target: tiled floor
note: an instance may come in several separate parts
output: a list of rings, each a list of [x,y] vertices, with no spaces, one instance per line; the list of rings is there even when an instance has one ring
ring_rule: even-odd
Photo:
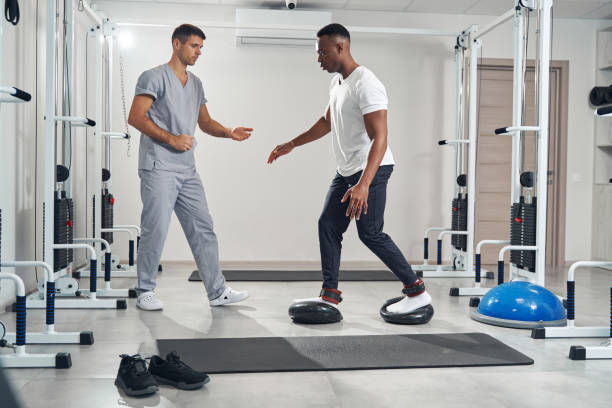
[[[315,296],[320,285],[315,282],[235,282],[233,287],[251,292],[251,298],[239,305],[210,309],[200,283],[186,281],[191,267],[166,265],[165,270],[159,277],[157,293],[166,305],[161,313],[139,311],[131,298],[127,310],[98,310],[94,311],[58,310],[55,327],[59,331],[93,330],[95,345],[29,346],[29,352],[71,352],[73,365],[69,370],[43,369],[5,369],[25,407],[99,408],[122,407],[237,407],[474,407],[612,407],[612,360],[572,361],[567,358],[570,344],[599,345],[606,339],[564,339],[532,340],[529,331],[489,326],[471,320],[468,315],[468,298],[448,297],[449,287],[470,285],[469,279],[426,279],[427,288],[434,298],[435,316],[429,324],[422,326],[400,326],[387,324],[378,315],[378,309],[384,300],[398,295],[399,284],[391,282],[349,282],[340,284],[345,301],[341,304],[344,320],[338,324],[319,326],[294,325],[287,316],[287,308],[293,298]],[[138,399],[126,397],[113,384],[121,353],[155,353],[155,338],[287,336],[469,332],[486,332],[534,359],[536,364],[528,366],[281,373],[213,375],[208,385],[197,391],[181,391],[165,386],[153,397]],[[609,289],[612,284],[612,272],[599,269],[579,271],[577,278],[577,325],[607,326],[609,320]],[[28,311],[28,327],[32,332],[41,330],[44,320],[44,311]],[[565,271],[559,271],[547,284],[558,294],[564,295]],[[13,332],[14,314],[2,314],[0,318]],[[117,280],[114,286],[129,287],[135,285],[133,279]]]

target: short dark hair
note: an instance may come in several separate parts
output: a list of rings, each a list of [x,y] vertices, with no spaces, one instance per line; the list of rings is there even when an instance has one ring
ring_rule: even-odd
[[[172,35],[172,41],[177,38],[183,45],[191,35],[195,35],[199,37],[203,40],[207,39],[204,33],[200,28],[190,24],[182,24],[175,29]]]
[[[319,38],[325,35],[331,36],[338,36],[350,40],[350,34],[348,30],[342,25],[337,23],[332,23],[322,28],[318,31],[317,36]]]

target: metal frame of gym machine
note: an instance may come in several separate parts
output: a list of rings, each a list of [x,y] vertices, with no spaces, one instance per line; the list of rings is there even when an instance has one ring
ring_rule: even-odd
[[[28,334],[26,330],[26,295],[24,282],[17,274],[11,273],[1,272],[2,266],[17,267],[43,267],[47,273],[52,273],[52,269],[50,265],[42,262],[0,262],[0,280],[13,280],[16,294],[16,333],[2,333],[0,347],[9,347],[14,349],[15,354],[0,354],[0,366],[7,368],[28,368],[41,367],[70,368],[72,364],[70,353],[42,354],[32,354],[27,352],[25,345],[31,343],[32,334]],[[67,336],[71,333],[56,333],[53,329],[53,325],[47,325],[47,330],[52,329],[46,333],[34,333],[39,338],[44,336],[50,337],[55,335],[56,339],[60,336]],[[1,209],[0,211],[0,256],[1,254],[1,232],[2,226]],[[19,97],[26,96],[24,91]],[[50,315],[47,312],[47,321]],[[58,343],[56,340],[50,343]]]
[[[102,61],[104,54],[104,44],[107,48],[106,68],[100,77],[96,76],[97,88],[104,92],[106,104],[106,112],[101,112],[105,119],[98,121],[101,126],[111,129],[112,125],[113,94],[112,89],[113,57],[114,43],[117,33],[116,26],[109,18],[101,17],[84,0],[82,9],[99,24],[91,28],[90,35],[100,39],[96,41],[96,54]],[[94,237],[100,237],[102,233],[125,233],[129,235],[128,247],[129,255],[127,268],[120,264],[115,257],[105,257],[103,264],[106,270],[108,262],[111,266],[110,274],[105,273],[106,287],[101,292],[100,296],[111,296],[134,297],[136,292],[126,289],[110,289],[110,278],[137,278],[136,266],[134,262],[135,245],[140,235],[140,227],[136,225],[115,225],[109,228],[102,228],[101,223],[102,215],[102,203],[96,194],[95,202],[100,204],[100,211],[94,215]],[[105,138],[105,158],[104,169],[111,169],[111,141],[116,140],[128,140],[129,136],[127,132],[107,131],[101,130],[100,134]],[[103,189],[110,190],[112,172],[108,178],[102,179],[102,165],[96,166],[95,173],[94,191],[100,195]],[[89,267],[84,267],[72,275],[76,277],[90,277]],[[101,146],[96,145],[95,154],[101,154]],[[113,269],[111,265],[117,265],[117,269]]]
[[[128,234],[129,239],[128,244],[128,263],[127,268],[117,260],[113,260],[112,264],[117,266],[118,269],[111,269],[111,277],[137,277],[137,272],[135,262],[135,253],[139,242],[141,231],[139,225],[113,225],[113,227],[100,229],[100,232],[112,233],[115,232],[120,232]],[[104,23],[104,33],[108,49],[107,62],[106,93],[107,91],[107,125],[108,129],[112,129],[113,123],[113,78],[114,44],[117,39],[119,28],[107,18]],[[128,145],[128,149],[130,149],[130,136],[128,132],[127,117],[125,119],[126,132],[120,132],[114,131],[102,132],[102,136],[106,136],[106,144],[105,167],[110,173],[108,178],[101,187],[110,191],[112,182],[111,161],[111,145],[113,140],[118,140],[127,141]],[[121,98],[125,98],[124,93]]]
[[[475,277],[474,266],[474,224],[476,153],[477,143],[475,105],[477,98],[474,85],[477,79],[477,48],[471,45],[473,37],[478,31],[478,25],[472,25],[457,37],[457,44],[455,48],[456,68],[456,135],[454,140],[441,140],[438,145],[452,145],[456,147],[455,158],[455,182],[454,197],[458,198],[463,189],[467,188],[467,230],[455,230],[443,227],[431,227],[426,229],[424,239],[424,265],[413,265],[413,269],[422,277],[452,277],[471,278]],[[452,265],[442,265],[442,238],[446,235],[466,236],[466,250],[463,251],[453,246],[452,251]],[[430,265],[428,261],[428,252],[429,234],[433,231],[440,231],[437,240],[437,265]],[[468,65],[468,94],[464,97],[465,59],[465,50],[469,50]],[[468,138],[464,139],[464,117],[463,104],[466,99],[468,103]],[[467,145],[467,166],[464,159],[464,145]],[[467,167],[467,173],[463,173],[464,166]],[[457,207],[452,210],[457,211]],[[487,273],[487,277],[491,276]]]
[[[53,269],[48,263],[32,261],[1,261],[1,244],[2,214],[0,209],[0,280],[11,280],[15,283],[16,301],[16,333],[3,333],[2,340],[2,347],[10,347],[14,349],[15,354],[0,354],[0,365],[6,368],[44,367],[67,368],[71,367],[71,357],[69,353],[44,354],[32,354],[27,352],[25,343],[79,343],[81,333],[57,333],[54,328],[54,313],[53,296],[49,297],[47,304],[46,323],[46,333],[26,333],[26,295],[24,282],[17,274],[1,272],[2,267],[43,267],[48,278],[52,279]],[[0,86],[0,108],[3,103],[22,103],[31,101],[31,94],[14,87]],[[4,18],[0,18],[0,61],[3,54],[3,32]],[[2,77],[0,63],[0,78]]]
[[[96,45],[95,59],[96,63],[96,110],[100,104],[100,115],[96,123],[96,134],[101,136],[96,138],[94,144],[94,170],[93,174],[94,182],[94,190],[92,206],[93,229],[91,238],[86,239],[80,242],[87,241],[94,242],[94,246],[98,252],[98,248],[95,243],[104,243],[104,260],[102,263],[105,269],[104,276],[97,275],[97,278],[104,278],[105,282],[105,287],[97,290],[97,296],[102,297],[135,297],[135,292],[128,289],[115,289],[111,287],[111,262],[112,256],[109,242],[101,238],[101,222],[103,215],[103,204],[100,198],[102,194],[102,178],[103,176],[101,158],[102,150],[102,137],[106,140],[110,137],[102,130],[106,123],[104,112],[104,99],[103,95],[104,89],[104,44],[106,41],[106,31],[109,23],[108,19],[101,19],[98,17],[97,23],[88,30],[88,38],[93,38]],[[73,277],[91,277],[90,268],[82,268],[83,272],[79,271],[73,272]],[[88,290],[82,290],[83,294],[88,294]]]
[[[43,260],[52,260],[54,256],[54,249],[86,249],[90,255],[90,270],[93,271],[87,298],[74,299],[57,299],[55,308],[83,308],[124,309],[128,306],[124,299],[97,299],[97,282],[95,277],[98,265],[98,257],[94,246],[80,242],[103,242],[99,239],[83,238],[75,238],[72,244],[58,244],[54,242],[54,200],[56,181],[56,148],[55,137],[57,122],[65,122],[74,127],[95,127],[94,140],[98,151],[100,151],[101,139],[101,129],[99,124],[86,117],[60,116],[56,115],[56,71],[55,62],[57,49],[55,40],[56,24],[56,0],[47,0],[46,53],[46,99],[45,128],[44,191],[43,214],[44,223],[43,232]],[[44,308],[48,289],[40,296],[37,292],[27,298],[27,308]],[[96,82],[96,117],[102,117],[101,80]],[[70,10],[69,17],[69,35],[67,39],[70,45],[68,48],[70,64],[72,52],[72,18],[73,2],[69,1]],[[55,278],[45,284],[54,286],[54,280],[69,275],[71,266],[71,265],[53,274]],[[96,58],[96,77],[101,78],[102,62],[100,53]],[[101,155],[95,155],[95,168],[101,168]],[[94,200],[98,193],[94,191]]]
[[[95,59],[96,71],[95,81],[96,85],[96,109],[99,119],[96,123],[94,147],[94,170],[93,174],[94,182],[94,187],[92,211],[93,227],[92,238],[81,239],[77,242],[93,242],[97,251],[96,243],[104,243],[104,260],[103,264],[105,272],[103,276],[97,275],[96,278],[104,278],[105,284],[104,288],[97,289],[97,297],[135,297],[135,291],[131,289],[115,289],[111,287],[112,267],[112,256],[109,243],[100,237],[102,232],[111,232],[101,228],[101,220],[103,216],[103,207],[101,198],[103,177],[101,156],[102,152],[102,139],[107,140],[107,157],[110,146],[110,139],[116,135],[106,132],[102,128],[107,125],[106,116],[104,110],[104,97],[104,77],[108,78],[110,74],[104,70],[104,45],[107,41],[107,37],[111,37],[113,28],[108,18],[101,18],[95,14],[88,13],[97,23],[88,30],[88,37],[93,38],[96,45]],[[83,268],[72,273],[74,277],[91,277],[90,268]],[[125,139],[126,135],[121,133],[120,138]],[[85,295],[91,291],[81,290]],[[128,230],[132,236],[132,231]]]
[[[605,326],[595,327],[575,327],[575,273],[578,268],[587,267],[612,267],[612,262],[594,261],[578,261],[571,265],[568,272],[567,285],[567,323],[565,327],[549,327],[537,328],[532,330],[531,337],[535,339],[560,338],[608,338],[607,344],[599,346],[570,346],[569,358],[573,360],[600,359],[612,359],[612,286],[610,289],[610,323],[609,327]],[[595,116],[612,116],[612,106],[606,106],[595,110]]]
[[[522,269],[510,263],[510,281],[521,277],[544,287],[546,260],[546,217],[547,195],[549,96],[549,73],[551,41],[551,14],[552,0],[515,0],[515,7],[498,17],[474,36],[470,47],[478,50],[481,46],[481,38],[486,34],[510,19],[514,19],[514,58],[513,81],[513,115],[512,126],[496,129],[495,134],[512,136],[511,205],[520,201],[521,190],[520,173],[521,137],[523,132],[535,132],[537,139],[537,156],[536,183],[537,197],[536,244],[532,246],[524,246],[510,245],[510,240],[482,240],[477,244],[475,254],[475,282],[472,288],[451,288],[451,296],[482,296],[491,289],[481,287],[481,247],[486,244],[507,244],[499,251],[498,270],[498,284],[503,283],[504,263],[504,253],[510,250],[536,251],[535,272]],[[524,81],[522,69],[524,45],[523,30],[524,7],[534,10],[539,8],[539,20],[540,32],[537,73],[538,77],[538,122],[536,126],[524,126],[522,106],[524,97],[523,90]],[[470,86],[470,92],[477,93],[477,84],[475,80]],[[476,104],[470,114],[476,116]],[[478,299],[469,303],[474,306]]]

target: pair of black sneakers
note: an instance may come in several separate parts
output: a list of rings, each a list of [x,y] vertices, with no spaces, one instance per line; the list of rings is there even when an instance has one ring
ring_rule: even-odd
[[[124,354],[120,355],[122,358],[115,383],[120,388],[129,396],[144,396],[152,394],[158,391],[160,384],[173,386],[185,390],[192,390],[200,388],[210,380],[207,374],[195,370],[190,367],[181,360],[175,351],[168,353],[165,360],[157,355],[152,356],[148,367],[145,359],[138,354],[131,356]]]

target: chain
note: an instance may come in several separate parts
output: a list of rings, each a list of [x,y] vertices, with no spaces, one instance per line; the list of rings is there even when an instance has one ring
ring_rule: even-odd
[[[119,53],[120,75],[121,94],[122,104],[122,109],[123,119],[125,123],[125,127],[126,133],[128,137],[127,146],[128,144],[127,151],[127,156],[131,157],[132,144],[131,137],[129,132],[129,128],[127,116],[125,96],[124,71],[123,57],[121,52]]]

